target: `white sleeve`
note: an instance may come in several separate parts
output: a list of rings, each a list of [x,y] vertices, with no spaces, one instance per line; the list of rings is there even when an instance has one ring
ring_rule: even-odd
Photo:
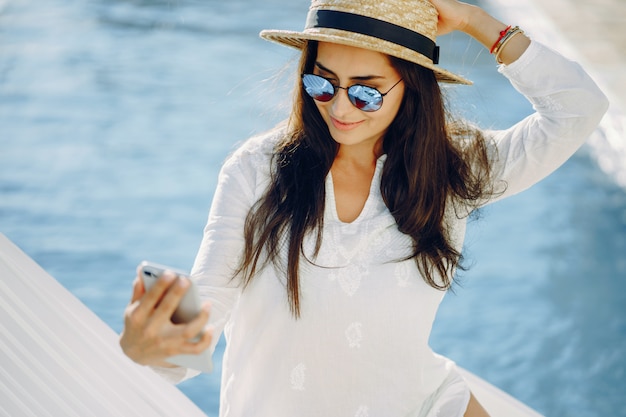
[[[493,146],[490,150],[493,161],[493,178],[498,192],[503,181],[506,188],[503,194],[496,196],[495,200],[515,194],[526,189],[547,176],[564,163],[585,141],[599,123],[608,107],[608,100],[593,81],[580,66],[541,44],[533,41],[523,55],[516,61],[509,65],[499,66],[499,71],[509,79],[513,86],[529,100],[536,112],[507,130],[486,132],[488,146]]]
[[[250,209],[267,184],[266,176],[269,171],[269,159],[262,151],[255,153],[258,149],[246,149],[252,147],[246,144],[239,150],[225,162],[220,171],[216,188],[202,240],[190,276],[197,284],[200,296],[203,301],[209,301],[211,305],[210,310],[209,325],[214,328],[213,340],[209,350],[213,353],[242,289],[238,280],[233,275],[244,246],[244,237],[243,233],[245,220]],[[180,368],[152,368],[164,378],[173,384],[195,376],[200,372],[179,367]],[[261,168],[263,163],[267,166],[267,170]]]
[[[203,238],[190,274],[198,286],[201,298],[211,303],[209,324],[215,328],[213,349],[229,318],[231,310],[238,299],[241,290],[240,281],[233,276],[244,247],[244,227],[246,216],[264,188],[258,184],[260,158],[246,150],[240,150],[227,160],[220,172],[207,223],[204,230]]]

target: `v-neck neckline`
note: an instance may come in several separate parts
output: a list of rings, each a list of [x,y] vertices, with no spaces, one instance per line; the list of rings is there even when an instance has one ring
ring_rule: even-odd
[[[358,223],[368,216],[375,199],[379,194],[380,180],[382,168],[387,155],[382,155],[377,159],[374,173],[371,181],[367,198],[361,211],[355,219],[349,222],[342,221],[339,217],[338,213],[333,178],[330,170],[327,176],[325,182],[326,190],[326,199],[325,210],[326,214],[331,219],[343,225],[350,225]]]

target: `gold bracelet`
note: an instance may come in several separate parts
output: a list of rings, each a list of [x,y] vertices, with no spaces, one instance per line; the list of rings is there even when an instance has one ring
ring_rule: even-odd
[[[490,52],[492,54],[496,55],[500,49],[501,49],[503,44],[514,34],[521,30],[520,29],[518,25],[514,27],[509,27],[506,31],[498,40]]]
[[[499,36],[497,40],[495,42],[490,49],[490,54],[493,54],[496,49],[502,40],[507,34],[511,28],[513,26],[509,25],[503,30],[499,32]]]
[[[518,26],[513,27],[509,25],[506,29],[500,32],[500,36],[490,50],[490,54],[495,54],[501,47],[504,41],[511,36],[512,33],[519,30]]]
[[[520,28],[516,26],[516,27],[512,29],[502,41],[499,45],[494,52],[495,56],[495,59],[498,64],[502,64],[503,63],[500,59],[500,55],[502,52],[504,48],[513,37],[518,34],[524,34],[524,31],[520,29]]]

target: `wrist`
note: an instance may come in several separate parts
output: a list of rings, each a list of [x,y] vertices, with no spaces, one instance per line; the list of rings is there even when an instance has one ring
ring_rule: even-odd
[[[500,32],[507,29],[507,25],[488,14],[488,13],[479,7],[468,5],[467,24],[463,31],[472,37],[488,49],[490,49],[498,39]]]
[[[464,25],[459,30],[477,39],[480,37],[480,33],[484,31],[486,25],[491,26],[494,24],[494,18],[481,8],[477,6],[469,4],[464,4],[465,9],[465,14]]]

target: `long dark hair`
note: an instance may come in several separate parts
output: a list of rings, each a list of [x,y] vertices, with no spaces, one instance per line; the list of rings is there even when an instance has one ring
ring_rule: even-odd
[[[461,201],[472,206],[489,193],[489,163],[483,140],[478,130],[452,121],[446,111],[441,91],[433,71],[401,59],[389,57],[391,65],[398,71],[405,85],[404,97],[397,115],[383,138],[383,151],[387,156],[382,173],[381,190],[384,201],[401,231],[413,238],[413,254],[406,259],[414,258],[426,282],[434,288],[444,290],[450,287],[454,270],[461,267],[462,254],[451,245],[445,225],[446,204]],[[250,283],[258,271],[271,263],[286,275],[286,290],[290,309],[296,318],[300,313],[299,266],[303,254],[303,240],[308,233],[315,233],[316,243],[313,258],[317,255],[321,246],[325,195],[325,181],[338,150],[338,145],[331,137],[327,126],[311,98],[303,92],[299,76],[286,135],[276,149],[272,163],[272,177],[266,193],[250,210],[244,227],[245,247],[236,275],[241,274],[244,286]],[[317,42],[309,42],[303,51],[299,66],[299,73],[312,72],[317,55]],[[286,248],[286,264],[281,255]]]

